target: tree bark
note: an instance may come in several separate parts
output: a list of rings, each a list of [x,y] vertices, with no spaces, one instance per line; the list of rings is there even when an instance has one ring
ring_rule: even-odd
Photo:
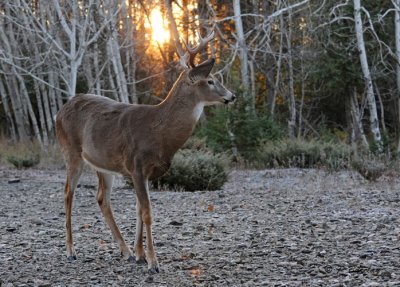
[[[136,74],[136,60],[135,62],[136,54],[135,56],[136,50],[135,43],[133,38],[135,33],[134,29],[133,16],[131,12],[133,10],[128,11],[129,6],[126,5],[126,1],[122,1],[122,7],[121,11],[123,20],[124,42],[125,44],[123,48],[123,52],[125,56],[125,65],[127,84],[127,90],[129,99],[131,103],[137,103],[138,101],[136,94],[136,86],[135,82]]]
[[[288,27],[287,38],[287,46],[288,52],[287,56],[288,60],[289,80],[289,90],[288,101],[290,116],[288,123],[288,129],[289,137],[293,140],[296,136],[296,107],[294,89],[294,71],[293,64],[292,45],[291,40],[292,42],[292,17],[291,10],[289,10],[288,17]]]
[[[365,83],[367,90],[367,99],[369,111],[370,119],[370,128],[373,135],[374,141],[377,146],[379,152],[383,151],[382,139],[379,124],[377,111],[377,107],[373,87],[372,79],[368,64],[366,50],[364,41],[363,30],[363,25],[361,15],[361,5],[360,0],[353,0],[354,4],[354,9],[355,27],[358,47],[360,60]]]
[[[16,42],[14,35],[15,30],[12,23],[9,21],[2,21],[0,24],[2,24],[0,31],[1,49],[8,59],[8,63],[2,63],[1,68],[2,73],[3,71],[7,90],[6,91],[10,97],[11,103],[11,107],[14,115],[16,130],[18,136],[18,140],[22,142],[27,142],[29,138],[28,136],[27,129],[29,126],[29,122],[27,118],[27,114],[20,96],[18,83],[15,76],[18,72],[13,65],[13,60],[14,58],[12,53],[19,49],[13,49]],[[10,6],[6,4],[4,13],[11,16]]]
[[[208,6],[206,2],[206,0],[197,0],[197,8],[199,16],[200,32],[202,35],[206,35],[209,33],[208,28]],[[200,62],[206,61],[208,57],[206,48],[200,52]]]
[[[235,20],[236,33],[237,37],[239,53],[240,66],[241,70],[241,76],[243,91],[246,95],[250,92],[249,88],[250,88],[249,78],[248,65],[248,59],[247,48],[244,33],[242,20],[241,15],[240,0],[233,0],[233,4]]]
[[[396,139],[397,143],[397,158],[400,158],[400,0],[392,0],[392,2],[395,8],[395,30],[396,62],[396,76],[397,92],[396,99],[397,117],[396,121],[397,131]]]
[[[364,130],[362,122],[362,118],[358,101],[358,96],[357,91],[355,86],[353,92],[353,93],[350,97],[350,111],[352,124],[351,127],[351,142],[352,144],[355,148],[356,149],[360,146],[364,148],[368,148],[368,142],[364,132]]]
[[[270,111],[271,116],[274,117],[275,107],[276,103],[276,99],[279,89],[280,78],[281,74],[281,70],[283,54],[283,36],[284,36],[283,32],[284,26],[283,15],[280,15],[279,17],[281,33],[280,32],[280,37],[279,48],[276,72],[274,88],[273,92],[272,97],[269,101]]]
[[[8,129],[10,133],[13,144],[17,142],[17,136],[14,121],[12,112],[9,105],[6,90],[3,83],[3,80],[0,76],[0,93],[3,107],[6,117],[7,124],[9,128]]]

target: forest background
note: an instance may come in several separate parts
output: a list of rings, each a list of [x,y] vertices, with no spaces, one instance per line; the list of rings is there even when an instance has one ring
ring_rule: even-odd
[[[234,106],[206,109],[194,137],[214,152],[223,152],[237,161],[263,167],[290,166],[309,167],[323,165],[332,168],[346,167],[352,164],[355,154],[396,160],[400,152],[400,0],[272,0],[218,1],[214,0],[136,1],[87,0],[83,1],[3,0],[0,5],[0,133],[3,139],[3,150],[18,143],[28,147],[32,142],[46,153],[55,145],[54,117],[64,102],[77,93],[95,93],[126,103],[157,104],[166,96],[181,70],[176,52],[176,40],[181,47],[183,41],[196,44],[197,32],[204,36],[214,29],[216,37],[208,51],[200,56],[200,62],[212,54],[216,59],[215,75],[239,97]]]

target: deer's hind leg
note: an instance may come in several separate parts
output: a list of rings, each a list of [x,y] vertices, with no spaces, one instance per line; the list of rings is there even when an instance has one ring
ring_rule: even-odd
[[[66,219],[66,224],[65,222],[66,230],[66,251],[67,259],[70,261],[76,260],[76,254],[74,250],[72,233],[71,214],[74,192],[76,188],[83,169],[83,163],[82,159],[78,153],[74,156],[69,156],[66,162],[67,172],[67,177],[65,186],[64,191],[64,200]]]
[[[110,196],[114,177],[113,175],[97,171],[97,173],[99,184],[97,196],[97,200],[101,210],[106,222],[110,229],[114,238],[117,242],[119,246],[122,256],[130,262],[134,261],[133,255],[128,246],[124,240],[116,223],[112,212],[111,205]]]
[[[136,211],[137,215],[136,228],[135,247],[134,245],[135,252],[136,262],[140,264],[143,263],[147,263],[146,256],[143,245],[143,223],[141,215],[142,213],[140,205],[138,198],[136,198]]]

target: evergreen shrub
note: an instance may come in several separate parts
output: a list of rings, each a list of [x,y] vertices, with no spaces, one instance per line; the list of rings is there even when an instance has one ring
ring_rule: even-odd
[[[230,107],[216,107],[211,110],[206,123],[200,126],[196,132],[196,137],[206,138],[207,145],[215,152],[224,153],[234,149],[237,150],[239,156],[243,157],[247,161],[252,161],[256,159],[256,150],[260,142],[268,140],[276,140],[282,138],[284,134],[284,130],[273,120],[266,113],[260,113],[252,109],[250,104],[243,97],[239,97],[239,102]]]
[[[166,174],[154,182],[155,188],[165,187],[177,190],[191,191],[210,190],[216,190],[221,189],[223,185],[227,180],[228,175],[227,171],[228,161],[226,156],[222,155],[217,155],[203,148],[198,150],[194,149],[184,148],[175,155],[169,170]]]
[[[35,142],[25,143],[12,143],[5,140],[0,140],[0,153],[1,159],[0,164],[10,164],[19,169],[26,168],[34,167],[38,165],[41,161],[42,155],[42,150],[39,144]]]
[[[315,140],[311,140],[307,141],[299,139],[292,140],[288,139],[266,142],[260,145],[257,151],[258,164],[264,167],[270,168],[275,167],[287,168],[292,167],[306,168],[325,167],[331,170],[337,170],[347,168],[350,166],[351,160],[351,147],[342,143],[328,142],[322,142]]]
[[[24,154],[15,154],[7,156],[7,161],[17,168],[20,169],[24,168],[28,168],[36,166],[40,163],[40,155],[36,153],[28,153]]]

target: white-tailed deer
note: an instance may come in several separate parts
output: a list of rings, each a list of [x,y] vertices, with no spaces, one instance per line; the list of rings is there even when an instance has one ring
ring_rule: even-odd
[[[194,56],[214,38],[214,32],[204,38],[200,38],[200,44],[195,48],[186,46],[188,52],[181,56],[181,63],[185,68],[163,102],[157,105],[145,105],[125,104],[100,96],[84,94],[77,95],[69,100],[58,113],[56,119],[56,131],[58,142],[61,147],[66,163],[67,176],[64,194],[66,217],[66,247],[68,260],[76,260],[76,255],[74,251],[71,226],[71,211],[74,192],[81,174],[84,161],[97,170],[98,186],[97,200],[106,222],[119,246],[122,255],[129,261],[134,261],[133,254],[124,240],[114,219],[110,202],[110,196],[114,175],[118,174],[132,178],[136,192],[137,223],[134,249],[136,262],[148,262],[149,272],[159,272],[159,267],[153,245],[152,230],[152,211],[149,196],[148,181],[162,175],[168,170],[173,156],[191,135],[204,107],[208,105],[232,102],[236,97],[209,73],[216,61],[212,58],[196,66],[194,62]],[[143,229],[144,225],[146,229],[147,256],[143,246]]]

